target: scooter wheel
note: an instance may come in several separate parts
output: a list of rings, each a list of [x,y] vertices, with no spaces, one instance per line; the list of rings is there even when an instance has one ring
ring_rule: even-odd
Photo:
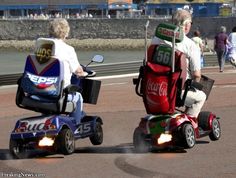
[[[221,136],[221,132],[220,123],[218,120],[218,118],[217,120],[216,118],[212,120],[212,130],[209,135],[209,138],[213,141],[219,140],[220,136]]]
[[[204,130],[208,130],[209,128],[209,119],[211,112],[207,111],[202,111],[199,113],[198,120],[198,126],[202,128]]]
[[[183,144],[184,148],[190,148],[194,147],[194,146],[196,142],[195,133],[192,125],[190,124],[184,124],[182,128],[183,140]]]
[[[93,145],[101,145],[103,141],[103,133],[102,124],[100,122],[96,122],[94,134],[90,137],[90,140]]]
[[[139,129],[141,128],[136,128],[133,135],[133,142],[135,151],[141,153],[145,153],[149,151],[150,149],[150,144],[146,141],[145,140],[145,134]]]
[[[68,155],[73,153],[75,149],[75,142],[74,137],[72,132],[69,128],[65,128],[61,130],[58,136],[57,141],[57,147],[61,153],[65,154],[63,155]]]
[[[20,140],[16,140],[10,139],[9,148],[10,154],[14,157],[12,158],[19,159],[24,159],[28,157],[28,154],[27,154],[22,142]]]

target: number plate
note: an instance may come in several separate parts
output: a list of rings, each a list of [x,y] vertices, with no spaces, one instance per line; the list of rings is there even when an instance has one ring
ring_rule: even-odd
[[[153,57],[153,62],[157,64],[168,66],[171,66],[172,64],[172,51],[171,47],[165,46],[160,45],[160,46],[157,47],[155,53]]]
[[[75,129],[75,134],[84,135],[90,134],[91,133],[93,129],[92,128],[93,124],[92,126],[92,122],[87,122],[79,124],[76,130]]]

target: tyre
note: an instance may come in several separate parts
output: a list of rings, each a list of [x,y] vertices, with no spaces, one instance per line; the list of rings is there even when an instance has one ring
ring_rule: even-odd
[[[183,136],[182,139],[183,137],[183,143],[182,141],[184,148],[190,148],[194,147],[194,146],[196,142],[195,134],[193,126],[190,124],[184,124],[182,128],[182,132]]]
[[[14,157],[12,158],[19,159],[24,159],[28,157],[28,155],[25,148],[24,147],[23,143],[19,140],[16,140],[10,139],[9,148],[10,154]]]
[[[100,122],[96,122],[94,133],[91,137],[89,137],[92,144],[94,145],[98,145],[102,144],[103,140],[103,133],[102,124]]]
[[[218,118],[217,120],[216,118],[212,120],[212,130],[209,135],[209,138],[213,141],[219,140],[220,136],[221,136],[221,132],[220,123],[218,120]]]
[[[204,130],[208,130],[209,128],[209,122],[208,124],[209,117],[211,113],[212,112],[205,111],[203,111],[199,113],[198,120],[198,126],[202,128]]]
[[[133,140],[134,148],[136,152],[144,153],[149,151],[150,149],[150,144],[146,141],[145,140],[145,134],[138,128],[136,128],[133,135]]]
[[[74,136],[72,132],[69,128],[66,128],[62,129],[57,138],[57,147],[62,154],[67,155],[72,154],[75,150],[75,143]]]

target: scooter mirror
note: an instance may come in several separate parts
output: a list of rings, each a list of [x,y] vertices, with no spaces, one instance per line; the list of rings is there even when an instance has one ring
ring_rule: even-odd
[[[92,62],[102,63],[104,60],[103,56],[101,55],[95,55],[92,60]]]

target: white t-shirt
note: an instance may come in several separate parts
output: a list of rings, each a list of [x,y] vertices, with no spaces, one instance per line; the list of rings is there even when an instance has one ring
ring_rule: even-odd
[[[231,32],[228,38],[228,42],[227,46],[229,51],[228,52],[228,56],[226,57],[231,57],[235,59],[236,59],[236,32],[232,32],[232,34]]]
[[[195,45],[199,46],[200,50],[201,50],[202,45],[203,47],[203,40],[199,37],[196,36],[191,39],[197,44]]]
[[[188,38],[185,34],[183,39],[180,43],[176,43],[176,49],[182,52],[186,55],[187,61],[187,79],[191,79],[192,77],[191,73],[193,72],[201,69],[201,61],[200,59],[201,55],[199,47],[189,38]],[[172,44],[172,43],[168,41],[162,40],[156,37],[155,36],[152,40],[151,44],[166,44],[171,46]]]
[[[73,73],[74,73],[79,66],[80,64],[77,58],[77,56],[75,51],[73,47],[65,43],[63,40],[59,39],[44,38],[40,38],[36,41],[36,45],[37,45],[37,41],[52,41],[54,42],[54,46],[51,54],[61,61],[63,61],[64,67],[64,80],[65,82],[64,87],[68,86],[71,82],[70,82],[72,74]]]

